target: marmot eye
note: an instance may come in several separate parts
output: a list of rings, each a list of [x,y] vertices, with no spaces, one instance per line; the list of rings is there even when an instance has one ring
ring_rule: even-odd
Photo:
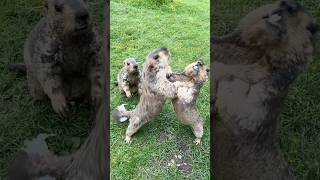
[[[128,61],[127,63],[128,67],[130,64]]]
[[[205,69],[207,70],[205,71],[209,73],[210,70],[209,69]]]
[[[55,7],[56,12],[62,12],[63,10],[63,5],[60,5],[56,4]]]
[[[156,60],[159,58],[159,55],[156,55],[152,58]]]

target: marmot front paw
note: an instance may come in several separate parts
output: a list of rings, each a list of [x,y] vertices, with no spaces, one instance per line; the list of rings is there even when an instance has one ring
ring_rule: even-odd
[[[130,136],[126,136],[125,138],[125,142],[128,144],[132,142],[130,141],[132,141]]]

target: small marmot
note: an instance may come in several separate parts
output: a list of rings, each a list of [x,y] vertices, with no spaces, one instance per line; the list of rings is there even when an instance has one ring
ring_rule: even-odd
[[[140,73],[137,61],[133,58],[126,58],[123,63],[123,67],[120,71],[117,78],[117,84],[120,91],[125,93],[127,97],[131,97],[131,96],[139,91],[140,75]]]

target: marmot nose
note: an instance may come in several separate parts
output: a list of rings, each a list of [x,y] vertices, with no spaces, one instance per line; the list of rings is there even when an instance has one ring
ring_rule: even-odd
[[[138,67],[138,65],[134,65],[134,68],[137,69]]]

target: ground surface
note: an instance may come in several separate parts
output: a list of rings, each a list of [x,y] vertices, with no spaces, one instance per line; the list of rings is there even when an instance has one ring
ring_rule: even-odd
[[[111,2],[111,67],[110,71],[111,81],[116,81],[117,72],[121,69],[123,60],[128,57],[138,58],[141,66],[147,54],[153,49],[159,47],[166,47],[171,51],[172,57],[170,61],[173,71],[182,71],[185,66],[199,58],[203,59],[206,64],[209,64],[209,0],[194,1],[190,0],[163,1],[165,5],[155,4],[150,1],[123,1],[117,0]],[[194,179],[208,179],[210,166],[209,157],[209,143],[210,137],[209,128],[209,81],[203,88],[200,96],[198,100],[198,108],[205,120],[203,142],[199,147],[193,144],[194,136],[190,128],[181,124],[175,115],[172,105],[168,102],[164,107],[160,115],[151,122],[142,127],[133,137],[133,142],[129,145],[124,143],[124,136],[128,123],[118,124],[111,120],[110,135],[111,157],[111,179],[180,179],[188,177]],[[111,109],[115,109],[120,104],[126,103],[128,109],[132,109],[138,103],[139,97],[134,97],[129,99],[120,93],[114,84],[111,84],[111,93],[110,97],[111,105]]]
[[[320,123],[319,119],[320,115],[320,90],[319,92],[320,84],[320,72],[320,60],[319,37],[318,39],[318,47],[314,57],[313,63],[309,67],[306,73],[300,76],[292,86],[279,120],[279,133],[280,144],[284,157],[289,163],[298,179],[320,179],[320,152],[318,147],[320,143],[320,135],[319,131],[320,127]],[[214,34],[219,35],[225,34],[231,32],[236,26],[241,18],[250,11],[262,5],[274,1],[266,0],[226,0],[222,3],[219,1],[213,5],[215,6],[213,13],[214,14],[213,25]],[[300,0],[301,3],[311,15],[320,20],[320,0]]]
[[[0,170],[0,179],[6,179],[8,162],[12,160],[14,154],[22,145],[25,139],[30,139],[35,137],[40,133],[52,133],[58,135],[48,139],[49,147],[57,153],[62,154],[69,152],[79,147],[80,143],[87,137],[91,124],[89,121],[89,107],[82,105],[76,105],[71,108],[71,114],[69,118],[61,119],[53,112],[49,101],[33,104],[32,99],[28,92],[27,87],[26,78],[22,77],[17,77],[8,71],[6,67],[9,64],[23,61],[23,45],[27,35],[31,30],[41,16],[41,0],[2,0],[0,4],[0,77],[1,81],[0,86]],[[90,3],[95,21],[102,25],[102,11],[103,0],[91,0]]]

